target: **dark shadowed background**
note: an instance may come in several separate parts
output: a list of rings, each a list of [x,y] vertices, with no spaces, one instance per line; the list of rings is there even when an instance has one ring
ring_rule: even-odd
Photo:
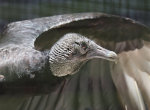
[[[89,12],[101,12],[118,15],[129,17],[139,21],[149,26],[150,26],[150,0],[0,0],[0,28],[1,28],[6,24],[10,22],[15,21],[27,19],[35,18],[39,17],[55,15],[69,13]]]

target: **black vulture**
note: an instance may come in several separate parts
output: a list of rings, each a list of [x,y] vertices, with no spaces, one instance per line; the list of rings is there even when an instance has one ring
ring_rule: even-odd
[[[11,109],[12,110],[145,110],[150,108],[150,91],[149,62],[150,58],[149,49],[150,45],[149,44],[150,29],[144,25],[128,18],[101,13],[77,13],[75,14],[71,14],[59,15],[15,22],[8,24],[5,28],[1,35],[0,46],[0,86],[1,90],[0,103],[0,109],[5,110]],[[96,47],[101,53],[96,53],[94,49]],[[114,62],[104,60],[104,59],[113,60]],[[81,62],[73,63],[74,62],[79,61],[79,58]],[[89,62],[85,63],[88,60],[84,58],[88,58]],[[101,59],[92,59],[94,58],[103,58]]]

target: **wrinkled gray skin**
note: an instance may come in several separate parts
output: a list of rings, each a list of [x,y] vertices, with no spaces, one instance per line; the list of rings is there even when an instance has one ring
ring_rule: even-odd
[[[102,47],[97,45],[96,43],[89,39],[79,34],[73,33],[69,33],[65,35],[59,40],[59,41],[55,43],[53,47],[51,49],[49,55],[50,68],[54,75],[57,76],[64,76],[73,74],[77,72],[84,63],[90,59],[97,58],[101,58],[113,61],[114,59],[114,62],[117,58],[117,55],[113,52],[103,48]]]

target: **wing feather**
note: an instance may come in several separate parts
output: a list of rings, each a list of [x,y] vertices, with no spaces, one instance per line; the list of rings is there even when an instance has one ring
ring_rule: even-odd
[[[119,80],[117,83],[117,80],[113,80],[121,95],[125,106],[132,110],[133,109],[138,110],[145,109],[145,107],[144,102],[149,107],[150,102],[149,98],[150,94],[149,88],[150,90],[149,83],[150,79],[149,78],[149,49],[150,33],[150,29],[147,27],[133,20],[116,16],[107,15],[103,15],[92,19],[84,19],[68,23],[47,31],[43,33],[36,39],[35,44],[37,48],[42,50],[42,49],[50,47],[53,43],[49,40],[45,43],[46,42],[42,43],[46,39],[50,39],[48,35],[52,35],[58,37],[70,32],[80,33],[81,34],[94,39],[98,42],[103,46],[118,53],[119,57],[119,63],[115,65],[117,67],[121,69],[120,74],[122,74],[119,78],[123,77],[121,78],[125,79],[123,81]],[[124,84],[122,89],[118,87],[121,82],[124,83]],[[123,93],[124,91],[123,87],[124,88],[126,88],[128,92],[127,93]],[[117,71],[112,71],[119,74],[119,70],[115,70]],[[112,73],[112,77],[117,77],[117,76]]]
[[[60,15],[48,17],[39,18],[30,20],[27,20],[15,22],[8,24],[5,29],[2,33],[2,37],[0,43],[1,46],[13,43],[16,44],[20,45],[24,45],[34,47],[34,43],[35,39],[39,37],[42,33],[46,32],[51,29],[59,27],[59,26],[67,24],[71,22],[80,20],[87,19],[97,18],[99,16],[105,15],[101,13],[86,13],[82,14],[78,13],[79,14],[72,14]],[[54,43],[53,39],[56,37],[50,36],[52,42]],[[60,35],[59,38],[61,37]]]
[[[119,55],[119,60],[120,64],[123,68],[124,71],[119,74],[126,74],[133,78],[137,84],[139,89],[140,89],[141,92],[146,104],[147,104],[148,108],[150,107],[150,84],[149,86],[150,80],[150,68],[149,70],[150,66],[149,64],[150,58],[149,59],[150,48],[146,45],[148,45],[148,42],[145,42],[143,47],[141,49],[137,49],[133,51],[125,52],[124,52],[120,54]],[[117,64],[116,67],[118,66]]]

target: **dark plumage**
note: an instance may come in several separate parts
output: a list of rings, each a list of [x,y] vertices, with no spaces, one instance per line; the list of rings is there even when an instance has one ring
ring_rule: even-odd
[[[130,19],[116,16],[99,13],[85,13],[81,14],[75,14],[61,15],[16,22],[9,24],[4,32],[0,41],[0,72],[2,79],[4,78],[1,83],[5,93],[12,91],[18,94],[23,90],[22,99],[16,99],[17,108],[13,109],[38,109],[38,105],[42,104],[39,109],[64,110],[83,110],[87,109],[92,110],[109,110],[107,109],[118,110],[124,109],[133,110],[144,110],[145,108],[150,106],[150,87],[144,85],[150,83],[149,74],[149,69],[148,64],[149,60],[149,41],[150,29],[145,26]],[[101,59],[97,61],[95,60],[89,62],[80,68],[87,60],[95,58],[102,58],[110,60],[116,59],[115,51],[118,55],[118,62],[116,63],[108,62]],[[23,97],[28,91],[39,94],[48,93],[48,95],[42,96],[37,96],[27,99]],[[98,46],[96,43],[88,39],[93,39],[103,47]],[[72,76],[67,77],[66,75],[75,74],[73,73],[79,72]],[[0,104],[3,106],[4,101],[0,100]],[[2,107],[3,110],[8,107]],[[17,104],[22,100],[21,104]],[[107,50],[101,47],[109,49]]]

